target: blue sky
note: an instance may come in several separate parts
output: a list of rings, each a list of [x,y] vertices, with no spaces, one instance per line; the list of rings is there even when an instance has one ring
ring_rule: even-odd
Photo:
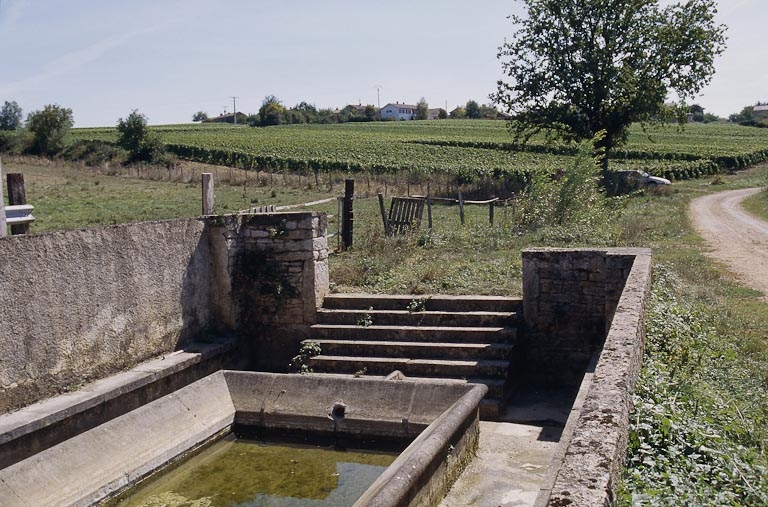
[[[137,108],[154,124],[190,122],[193,113],[201,109],[212,116],[232,109],[232,96],[237,96],[237,110],[256,113],[265,95],[274,94],[290,107],[303,100],[321,107],[337,107],[350,103],[377,104],[377,88],[381,104],[398,101],[414,103],[424,96],[431,106],[452,108],[471,99],[486,103],[502,71],[495,52],[514,28],[506,16],[520,9],[513,0],[432,0],[372,2],[364,0],[225,0],[133,0],[120,2],[99,0],[0,0],[0,101],[16,100],[26,113],[53,102],[73,109],[76,126],[110,126]],[[764,34],[765,0],[720,0],[719,22],[728,25],[728,50],[717,62],[718,73],[697,101],[708,111],[723,116],[740,111],[743,106],[768,99],[768,41]]]

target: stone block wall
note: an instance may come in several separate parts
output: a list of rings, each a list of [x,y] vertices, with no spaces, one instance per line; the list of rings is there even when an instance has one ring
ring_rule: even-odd
[[[225,253],[216,257],[218,264],[215,269],[221,273],[217,278],[222,284],[220,292],[229,296],[217,302],[217,322],[234,324],[239,335],[245,339],[244,355],[249,359],[239,365],[245,368],[255,368],[266,371],[286,371],[292,357],[298,352],[300,341],[308,336],[310,326],[315,323],[317,310],[329,289],[327,230],[327,217],[323,214],[311,212],[272,213],[230,216],[213,219],[211,231],[212,250]]]
[[[524,253],[525,299],[533,289],[541,301],[527,301],[525,320],[535,332],[531,346],[539,363],[531,368],[549,369],[544,378],[555,378],[555,368],[567,368],[576,377],[574,366],[567,364],[569,357],[580,364],[592,350],[591,367],[584,376],[588,364],[583,364],[578,395],[551,466],[552,472],[536,501],[536,507],[551,506],[589,507],[614,505],[626,454],[631,397],[642,364],[646,310],[651,288],[651,252],[647,249],[610,249],[606,250],[532,250]],[[545,283],[557,278],[558,269],[564,279],[563,283]],[[583,340],[579,340],[577,329],[587,330]],[[541,332],[545,328],[554,335],[548,338]],[[550,355],[544,348],[549,345],[555,349]]]
[[[523,252],[523,297],[525,328],[526,379],[551,384],[578,384],[591,358],[601,348],[635,256],[631,250],[557,249],[530,249]]]

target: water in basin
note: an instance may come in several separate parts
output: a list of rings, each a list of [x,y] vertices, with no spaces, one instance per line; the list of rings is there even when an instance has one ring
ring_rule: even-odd
[[[281,443],[266,443],[261,441],[236,438],[230,435],[212,444],[181,464],[145,481],[108,505],[116,507],[336,507],[351,506],[375,480],[396,459],[396,453],[369,451],[342,451],[335,448]]]

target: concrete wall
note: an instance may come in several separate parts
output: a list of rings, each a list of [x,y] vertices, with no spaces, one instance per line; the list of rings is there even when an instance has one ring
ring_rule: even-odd
[[[76,388],[85,381],[118,371],[150,357],[175,349],[202,331],[210,320],[209,252],[202,221],[190,219],[11,237],[0,240],[0,401],[0,413],[55,393]]]
[[[552,384],[576,385],[580,382],[586,367],[593,355],[600,350],[611,323],[614,312],[637,251],[617,249],[606,250],[544,249],[531,249],[523,252],[523,298],[525,326],[525,351],[528,368],[525,375],[528,380]]]
[[[646,249],[610,249],[606,250],[537,250],[524,253],[525,290],[524,299],[530,297],[530,291],[538,288],[539,302],[527,301],[534,313],[529,316],[526,309],[526,323],[536,332],[546,328],[554,334],[548,343],[560,351],[548,356],[557,367],[565,368],[569,352],[579,364],[598,343],[586,372],[550,471],[554,471],[538,498],[535,506],[607,507],[614,504],[626,454],[631,396],[642,362],[646,309],[651,287],[651,252]],[[531,345],[540,361],[548,358],[543,349],[547,339],[537,333],[538,342]],[[554,274],[561,268],[562,283],[554,283]],[[584,341],[578,339],[577,329],[585,329]],[[601,305],[604,313],[600,319]]]
[[[237,334],[250,339],[241,353],[252,363],[251,354],[258,355],[256,363],[277,368],[288,364],[282,357],[296,354],[298,338],[313,321],[316,307],[328,288],[326,220],[323,214],[307,212],[176,220],[3,238],[0,244],[0,414],[51,395],[76,388],[87,381],[121,371],[141,361],[184,347],[191,341],[213,332]],[[286,344],[274,334],[265,333],[271,328],[297,338]],[[267,351],[274,349],[283,354],[268,354],[257,338],[263,336]]]

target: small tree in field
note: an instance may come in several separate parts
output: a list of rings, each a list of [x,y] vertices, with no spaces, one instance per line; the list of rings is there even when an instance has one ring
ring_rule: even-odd
[[[117,125],[118,134],[118,145],[129,152],[129,162],[136,162],[140,161],[151,162],[156,161],[162,156],[163,148],[158,138],[149,130],[147,117],[137,111],[133,110],[126,119],[120,118]]]
[[[725,27],[714,22],[716,10],[714,0],[690,0],[662,8],[657,0],[522,0],[527,10],[527,17],[511,16],[518,27],[511,40],[504,43],[498,54],[508,81],[499,81],[497,91],[490,97],[517,118],[509,124],[516,141],[523,143],[542,129],[567,141],[590,140],[600,131],[606,132],[598,147],[604,150],[603,171],[606,171],[609,151],[626,140],[628,126],[635,122],[653,121],[663,115],[665,98],[671,89],[680,100],[679,120],[684,122],[685,100],[696,95],[710,80],[714,73],[714,58],[724,51]]]
[[[418,102],[416,106],[415,114],[414,119],[419,120],[424,120],[428,119],[429,113],[429,108],[428,104],[423,96]]]
[[[199,111],[193,114],[192,121],[195,122],[203,122],[207,120],[209,115],[205,112],[203,111]]]
[[[73,110],[56,105],[46,105],[43,110],[31,112],[27,119],[27,127],[32,135],[30,150],[33,153],[41,155],[52,155],[62,150],[64,146],[66,137],[74,123],[72,111]]]

